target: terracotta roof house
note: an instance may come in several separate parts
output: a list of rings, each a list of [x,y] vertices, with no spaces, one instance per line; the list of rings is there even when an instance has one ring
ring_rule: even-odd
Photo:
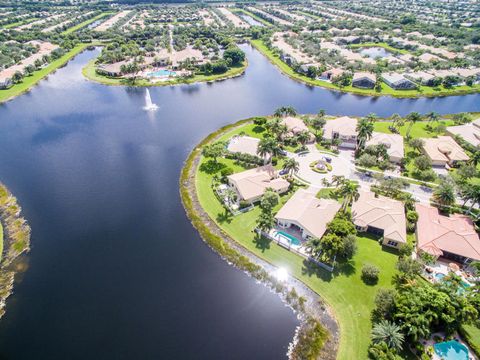
[[[388,155],[391,162],[398,163],[403,159],[404,155],[404,145],[403,136],[396,134],[390,134],[375,132],[373,132],[371,137],[366,143],[367,146],[372,145],[384,144],[387,148]]]
[[[327,121],[324,127],[324,132],[323,137],[328,140],[332,140],[338,138],[343,142],[339,146],[352,149],[355,149],[357,145],[357,119],[346,116],[342,117],[338,118]]]
[[[471,123],[467,124],[447,127],[446,132],[451,135],[456,135],[461,137],[461,138],[475,147],[480,146],[480,128]]]
[[[336,78],[340,76],[345,72],[343,69],[337,68],[333,68],[328,70],[327,70],[322,73],[319,78],[323,80],[331,81]]]
[[[465,161],[469,160],[469,156],[465,153],[461,146],[457,144],[453,138],[449,136],[440,136],[437,138],[423,138],[424,143],[422,149],[426,156],[432,161],[432,165],[437,166],[444,166],[448,165],[452,166],[459,162]]]
[[[366,231],[383,236],[383,244],[392,247],[397,248],[402,244],[407,243],[406,232],[406,219],[405,215],[404,204],[400,201],[381,196],[376,197],[374,193],[368,191],[360,190],[360,194],[359,199],[352,204],[352,214],[353,222],[359,231]]]
[[[258,156],[257,153],[258,145],[260,141],[258,138],[254,138],[249,136],[233,136],[230,140],[226,149],[231,152],[235,152],[249,154],[254,156]]]
[[[305,131],[309,133],[310,137],[309,141],[313,141],[314,139],[314,135],[310,133],[309,129],[307,127],[302,119],[295,117],[288,116],[284,118],[282,118],[281,123],[287,127],[290,136],[293,136]]]
[[[341,206],[337,201],[329,199],[320,199],[316,198],[315,194],[303,189],[299,189],[286,203],[275,216],[278,226],[285,229],[292,228],[296,230],[300,230],[304,239],[315,238],[321,238],[325,232],[327,225],[335,216]]]
[[[357,72],[359,73],[354,73],[352,81],[352,86],[360,88],[374,88],[376,81],[376,75],[371,73],[363,72]]]
[[[271,188],[278,193],[282,193],[287,191],[289,187],[289,182],[279,176],[277,171],[270,165],[266,165],[258,168],[251,169],[238,173],[230,175],[227,178],[230,186],[236,190],[239,196],[239,200],[243,200],[250,203],[253,203],[259,200],[262,196],[267,188]]]
[[[413,89],[417,86],[414,83],[406,78],[401,74],[395,73],[390,73],[388,74],[382,74],[382,78],[384,82],[392,88],[394,89],[401,90]]]
[[[468,216],[457,214],[450,216],[446,216],[440,215],[437,208],[418,203],[415,208],[419,215],[416,232],[417,240],[417,249],[438,257],[442,257],[462,263],[466,264],[474,260],[480,260],[480,240],[479,236],[475,230],[473,222]]]

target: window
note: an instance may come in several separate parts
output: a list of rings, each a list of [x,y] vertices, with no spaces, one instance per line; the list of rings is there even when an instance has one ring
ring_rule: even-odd
[[[389,240],[387,244],[390,246],[395,247],[397,247],[398,243],[394,241]]]

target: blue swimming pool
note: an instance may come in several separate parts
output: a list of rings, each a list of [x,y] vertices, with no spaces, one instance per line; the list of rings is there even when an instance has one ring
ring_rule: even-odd
[[[284,236],[285,237],[290,241],[291,245],[293,245],[300,246],[301,244],[300,240],[293,236],[285,232],[277,230],[277,233]]]
[[[147,75],[151,77],[160,77],[171,76],[175,76],[176,74],[176,72],[165,69],[161,69],[153,72],[149,72]]]
[[[443,359],[448,360],[469,360],[469,353],[467,348],[462,344],[456,341],[452,340],[453,341],[449,341],[435,344],[434,346],[434,350],[437,355]]]

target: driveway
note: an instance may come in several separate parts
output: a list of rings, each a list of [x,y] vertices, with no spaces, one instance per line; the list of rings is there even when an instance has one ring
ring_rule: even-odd
[[[297,176],[301,179],[308,182],[312,185],[318,187],[323,187],[323,179],[331,180],[333,175],[342,176],[349,178],[355,168],[347,156],[337,156],[320,152],[316,150],[311,152],[302,154],[295,154],[293,157],[299,162],[299,169]],[[318,173],[314,171],[310,168],[310,164],[325,157],[331,158],[332,171],[324,174]]]

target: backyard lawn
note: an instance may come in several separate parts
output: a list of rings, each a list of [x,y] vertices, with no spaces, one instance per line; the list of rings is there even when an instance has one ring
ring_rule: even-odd
[[[384,251],[377,241],[369,235],[363,234],[358,237],[358,245],[359,251],[349,263],[338,266],[333,274],[317,267],[313,267],[301,257],[284,249],[276,244],[263,239],[256,239],[253,230],[260,211],[257,206],[251,211],[235,217],[226,212],[211,188],[213,173],[206,173],[211,167],[199,166],[196,176],[196,184],[199,201],[210,216],[223,229],[243,246],[258,256],[277,266],[286,268],[290,274],[301,280],[320,295],[331,306],[340,325],[341,335],[338,359],[363,359],[367,357],[371,326],[370,315],[374,305],[375,292],[381,287],[392,287],[391,281],[394,274],[397,255],[388,251]],[[366,263],[373,264],[381,269],[379,283],[373,286],[365,285],[361,279],[361,266]],[[230,167],[235,171],[242,171],[241,167],[234,165],[231,160],[219,159],[219,164]],[[281,202],[275,210],[279,209],[293,193],[281,196]],[[211,160],[202,159],[202,164],[207,162],[211,164]],[[223,138],[232,136],[231,132]],[[243,131],[243,127],[234,131]]]

